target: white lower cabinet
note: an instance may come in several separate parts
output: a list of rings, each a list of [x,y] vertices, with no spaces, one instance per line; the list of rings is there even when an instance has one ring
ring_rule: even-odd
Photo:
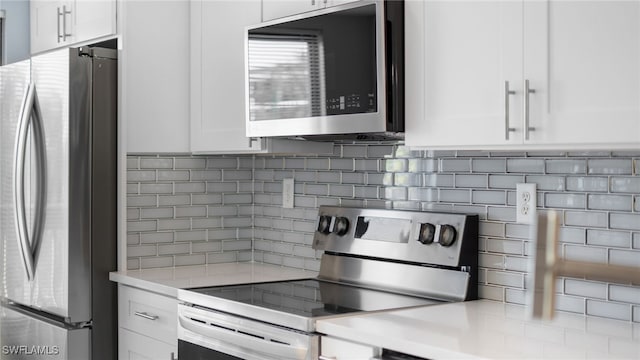
[[[369,359],[381,356],[382,349],[374,346],[360,344],[333,337],[325,336],[321,336],[321,354],[319,358],[321,360]]]
[[[177,357],[176,347],[146,336],[128,330],[123,328],[119,328],[118,336],[119,338],[119,360],[175,360]]]
[[[118,285],[118,301],[119,347],[118,351],[120,360],[147,359],[164,359],[168,360],[177,358],[177,299],[171,297],[124,285]]]

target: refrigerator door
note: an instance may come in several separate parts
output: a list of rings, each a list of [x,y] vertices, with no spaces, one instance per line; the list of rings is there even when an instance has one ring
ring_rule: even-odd
[[[72,324],[91,320],[91,262],[90,173],[91,113],[91,57],[79,57],[77,49],[63,49],[32,58],[32,81],[35,85],[39,100],[46,144],[46,197],[45,221],[39,253],[34,262],[35,275],[31,283],[31,297],[26,305],[61,317]]]
[[[87,328],[73,329],[62,323],[55,323],[45,318],[35,317],[14,308],[2,306],[0,310],[0,331],[2,335],[2,342],[0,350],[0,358],[4,360],[21,359],[70,360],[90,359],[90,338],[91,330]]]
[[[29,303],[31,296],[31,289],[19,239],[16,215],[15,161],[18,153],[17,144],[18,134],[30,80],[31,62],[27,60],[0,67],[0,275],[0,297],[12,299],[21,303]],[[24,182],[26,189],[25,204],[31,204],[29,194],[30,182],[29,171],[27,171]],[[31,168],[30,160],[31,155],[25,157],[27,169]],[[27,205],[26,210],[28,220],[32,218],[30,213],[31,207]]]

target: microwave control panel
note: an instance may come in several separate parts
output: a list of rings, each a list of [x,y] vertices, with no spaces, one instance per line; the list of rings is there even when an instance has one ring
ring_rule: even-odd
[[[375,94],[370,93],[368,94],[357,94],[343,95],[327,98],[326,103],[326,111],[327,115],[351,114],[356,113],[376,112],[376,105]]]

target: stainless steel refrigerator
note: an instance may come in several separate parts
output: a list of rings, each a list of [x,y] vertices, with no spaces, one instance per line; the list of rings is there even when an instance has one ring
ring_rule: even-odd
[[[108,272],[116,269],[116,167],[117,69],[116,50],[96,47],[82,47],[60,50],[33,57],[28,60],[0,67],[0,304],[0,359],[115,359],[117,346],[116,288],[108,279]]]

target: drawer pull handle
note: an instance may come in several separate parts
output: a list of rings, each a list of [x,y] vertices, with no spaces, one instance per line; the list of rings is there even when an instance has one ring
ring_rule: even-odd
[[[153,321],[158,319],[159,317],[160,316],[154,315],[150,315],[145,312],[135,312],[134,315],[137,316]]]

